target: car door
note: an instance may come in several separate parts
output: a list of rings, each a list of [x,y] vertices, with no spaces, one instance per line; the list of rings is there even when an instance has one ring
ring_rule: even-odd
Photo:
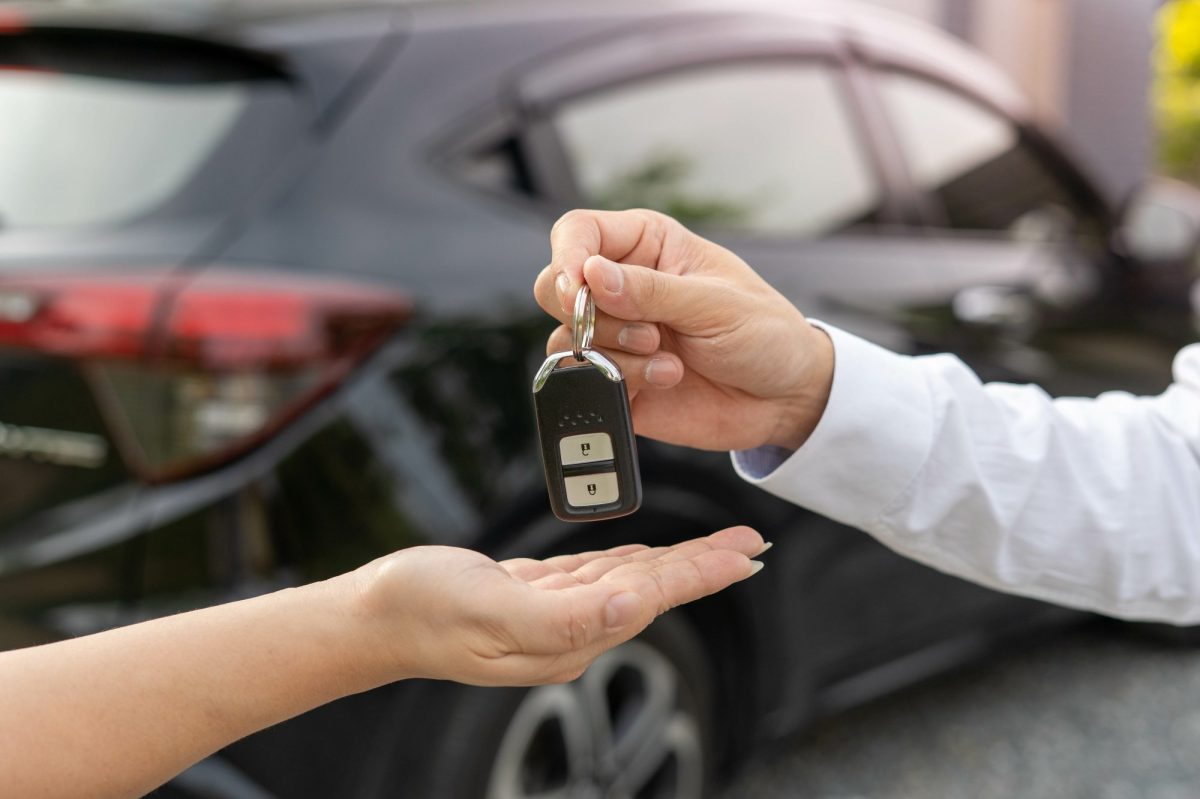
[[[805,311],[849,327],[895,349],[912,349],[901,325],[909,306],[928,300],[926,242],[910,235],[894,205],[887,165],[880,162],[855,102],[854,79],[838,40],[818,27],[742,22],[734,29],[673,31],[632,43],[606,43],[604,52],[621,54],[613,63],[586,52],[532,75],[520,90],[528,117],[527,158],[540,182],[566,206],[655,208],[730,246]],[[792,521],[799,562],[796,580],[783,600],[810,643],[802,657],[823,677],[865,667],[926,644],[962,619],[960,595],[980,596],[983,591],[902,559],[858,533],[806,514]]]
[[[1038,383],[1055,393],[1090,394],[1117,387],[1146,393],[1160,390],[1169,376],[1169,362],[1177,343],[1152,335],[1135,319],[1135,304],[1120,290],[1121,266],[1110,250],[1112,215],[1098,193],[1055,146],[1028,125],[1019,123],[981,98],[932,75],[878,64],[871,83],[903,161],[924,221],[919,233],[938,245],[930,250],[929,301],[915,312],[909,324],[922,349],[957,353],[986,380]]]

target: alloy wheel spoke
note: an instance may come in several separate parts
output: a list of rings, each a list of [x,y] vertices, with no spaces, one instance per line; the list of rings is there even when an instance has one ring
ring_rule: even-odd
[[[670,760],[674,758],[676,783],[673,797],[680,799],[699,795],[703,780],[703,755],[699,729],[694,719],[681,711],[676,713],[662,729],[653,746],[649,746],[639,752],[627,768],[623,769],[616,785],[622,796],[633,796],[650,782]]]
[[[488,799],[569,799],[574,796],[573,787],[589,779],[595,772],[594,744],[591,727],[577,691],[566,685],[550,685],[531,689],[516,711],[502,740],[496,756],[488,789]],[[563,784],[533,790],[526,789],[526,774],[543,759],[565,756],[565,762],[551,765],[559,765]],[[550,734],[559,735],[555,747],[546,747],[538,735],[546,735],[545,728],[550,725]]]
[[[575,683],[531,689],[515,713],[501,743],[492,772],[486,799],[632,799],[670,766],[671,780],[654,786],[668,788],[671,799],[687,799],[703,790],[704,756],[698,721],[680,706],[679,671],[661,652],[637,639],[604,654]],[[549,772],[552,784],[530,784],[530,774],[541,776],[544,783]]]
[[[613,753],[619,770],[625,771],[652,751],[661,751],[664,746],[663,735],[666,727],[676,710],[678,699],[678,682],[675,670],[665,658],[648,646],[635,642],[638,646],[630,647],[621,666],[635,669],[644,685],[643,695],[644,701],[623,722],[620,730],[615,732]]]

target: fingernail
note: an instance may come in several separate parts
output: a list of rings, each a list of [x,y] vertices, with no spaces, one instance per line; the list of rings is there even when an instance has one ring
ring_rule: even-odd
[[[602,284],[606,291],[613,294],[619,294],[623,288],[624,277],[622,268],[617,264],[611,261],[605,259],[600,261]]]
[[[570,280],[565,273],[560,272],[555,281],[556,290],[560,304],[564,305],[569,294],[571,286]]]
[[[752,560],[751,563],[752,569],[749,576],[753,576],[760,572],[763,568],[765,564],[762,561]]]
[[[661,386],[671,386],[675,384],[678,376],[676,363],[668,358],[654,358],[645,366],[644,377],[648,384]]]
[[[640,324],[631,324],[622,328],[618,335],[618,345],[623,349],[635,352],[646,352],[653,351],[657,343],[654,332],[648,325]]]
[[[622,628],[634,622],[640,615],[642,600],[638,594],[631,592],[623,592],[612,597],[608,600],[605,611],[605,623],[607,628],[611,630]]]
[[[760,556],[766,552],[773,547],[773,542],[765,542],[761,549],[757,554],[756,557]]]

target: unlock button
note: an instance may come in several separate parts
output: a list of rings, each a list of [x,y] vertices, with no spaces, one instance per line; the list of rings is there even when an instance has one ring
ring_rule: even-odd
[[[564,477],[566,495],[568,504],[574,507],[588,507],[602,505],[616,502],[619,498],[619,490],[616,473],[611,472]]]
[[[560,449],[561,463],[566,466],[610,460],[614,458],[610,436],[606,433],[593,433],[591,434],[573,435],[562,438],[559,443]]]

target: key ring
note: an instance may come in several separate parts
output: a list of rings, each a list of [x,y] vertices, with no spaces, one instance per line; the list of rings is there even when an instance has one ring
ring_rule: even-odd
[[[594,300],[587,285],[583,283],[576,297],[573,314],[572,341],[572,354],[577,361],[585,361],[584,350],[590,349],[594,335],[596,311]]]

